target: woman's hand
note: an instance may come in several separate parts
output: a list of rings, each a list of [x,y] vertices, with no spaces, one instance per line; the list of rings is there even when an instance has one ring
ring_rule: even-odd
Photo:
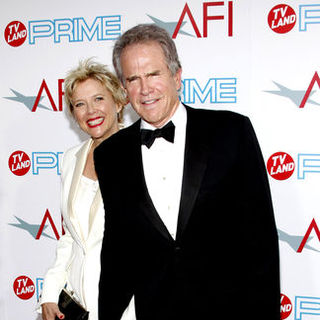
[[[49,302],[50,303],[45,303],[41,305],[42,309],[42,319],[45,320],[55,320],[57,316],[60,319],[64,319],[65,317],[63,313],[61,313],[59,309],[57,304]]]

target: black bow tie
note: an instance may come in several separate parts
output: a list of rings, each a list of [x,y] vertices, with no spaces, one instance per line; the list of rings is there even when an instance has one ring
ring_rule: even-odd
[[[141,130],[141,144],[142,144],[146,145],[149,149],[151,147],[155,139],[159,137],[162,137],[168,141],[173,143],[174,141],[174,137],[175,127],[171,120],[170,122],[166,124],[163,128],[154,130],[142,129]]]

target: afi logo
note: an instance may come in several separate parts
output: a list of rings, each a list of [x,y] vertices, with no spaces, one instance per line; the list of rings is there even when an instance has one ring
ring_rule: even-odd
[[[317,72],[316,71],[311,81],[303,98],[299,107],[300,108],[304,108],[305,105],[310,95],[313,93],[312,90],[315,84],[317,83],[317,84],[320,89],[320,80],[319,76]]]
[[[315,219],[313,219],[304,237],[303,238],[301,243],[297,251],[299,253],[301,253],[303,249],[306,245],[309,240],[310,235],[312,231],[316,231],[315,232],[317,236],[319,241],[320,241],[320,232],[318,227],[315,221]]]
[[[16,220],[20,223],[10,223],[8,224],[12,226],[27,231],[35,240],[39,240],[42,236],[52,239],[54,239],[53,237],[49,235],[46,231],[48,224],[47,225],[48,222],[57,241],[60,237],[55,224],[49,211],[47,208],[42,219],[41,224],[31,224],[16,216],[15,215]],[[62,232],[61,230],[62,235],[65,233],[63,228],[62,221],[61,219]],[[62,215],[61,218],[62,220]]]
[[[15,101],[24,104],[31,112],[35,112],[39,108],[55,111],[63,111],[63,95],[64,97],[63,85],[64,79],[58,79],[57,83],[57,87],[58,97],[57,96],[58,103],[56,104],[53,98],[53,96],[45,79],[43,79],[37,92],[37,96],[27,96],[22,94],[15,90],[11,89],[11,91],[16,95],[12,97],[3,97],[6,99]],[[44,96],[46,96],[50,104],[50,108],[47,107],[40,103]]]
[[[294,90],[287,87],[274,81],[273,81],[276,86],[277,86],[279,90],[266,90],[265,92],[273,94],[287,98],[291,100],[296,106],[300,108],[304,108],[307,102],[314,105],[320,106],[320,103],[315,101],[311,98],[315,91],[314,89],[319,89],[320,87],[320,80],[319,76],[317,72],[315,72],[310,82],[306,91],[302,90]]]
[[[181,27],[185,24],[184,20],[187,16],[190,21],[197,38],[208,38],[208,29],[209,21],[219,21],[226,20],[227,24],[227,35],[232,38],[233,34],[233,1],[228,1],[225,5],[225,1],[214,1],[210,2],[204,2],[202,10],[203,13],[202,20],[197,23],[187,2],[183,9],[177,24],[172,35],[172,38],[175,39]],[[203,26],[203,28],[198,28],[199,24]],[[221,13],[221,9],[225,9],[223,13]],[[214,14],[208,11],[218,12]],[[202,30],[202,35],[200,31],[200,30]]]
[[[310,234],[315,232],[319,241],[320,241],[320,232],[317,224],[313,218],[305,234],[301,236],[300,235],[296,235],[290,234],[282,230],[278,229],[277,228],[279,239],[279,240],[287,243],[295,252],[300,253],[304,250],[309,250],[317,252],[320,252],[320,251],[311,244],[310,243],[310,239],[311,241],[314,237]]]

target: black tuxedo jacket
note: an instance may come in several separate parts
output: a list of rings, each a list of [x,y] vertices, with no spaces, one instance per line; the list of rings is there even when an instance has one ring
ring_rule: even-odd
[[[278,241],[267,177],[261,152],[249,119],[236,113],[221,111],[198,110],[187,107],[187,127],[183,182],[176,240],[172,238],[155,209],[147,189],[144,177],[140,141],[140,120],[128,128],[122,130],[105,141],[95,150],[94,159],[106,212],[105,232],[101,255],[101,270],[99,302],[99,320],[119,319],[133,294],[135,298],[137,320],[199,320],[218,319],[233,320],[238,318],[275,320],[280,318],[280,303]]]

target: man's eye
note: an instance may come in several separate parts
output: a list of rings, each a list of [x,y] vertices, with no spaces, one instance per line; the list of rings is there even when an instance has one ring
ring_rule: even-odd
[[[139,77],[130,77],[132,78],[128,78],[127,81],[129,83],[135,82],[138,78]]]

